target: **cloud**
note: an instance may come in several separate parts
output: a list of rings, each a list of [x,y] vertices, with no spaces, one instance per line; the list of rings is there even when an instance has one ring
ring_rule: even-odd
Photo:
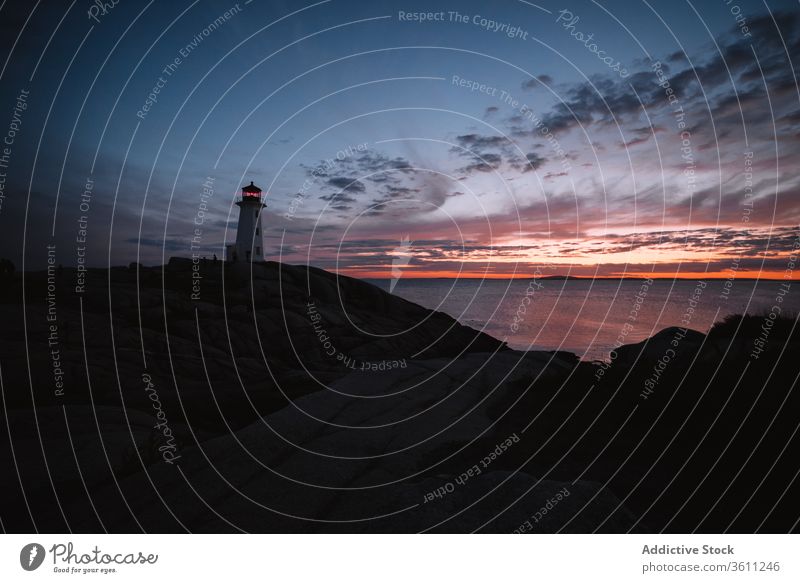
[[[422,177],[424,186],[421,190],[423,196],[423,200],[426,204],[427,210],[434,211],[443,206],[450,195],[450,188],[452,181],[443,175],[434,173],[427,173]]]
[[[642,127],[636,128],[627,131],[632,134],[634,134],[634,137],[626,142],[620,143],[620,148],[629,148],[647,142],[651,137],[657,133],[665,131],[663,127],[659,126],[646,126]]]
[[[412,165],[408,160],[402,157],[389,157],[382,153],[369,151],[352,159],[354,165],[360,172],[365,173],[400,171],[404,172],[412,170]]]
[[[510,141],[506,138],[501,136],[487,136],[473,133],[457,136],[456,139],[459,145],[466,149],[481,150],[488,148],[496,148],[506,146]],[[453,151],[460,152],[463,151],[458,148],[454,148]]]
[[[547,75],[539,75],[538,77],[534,77],[530,79],[526,80],[522,82],[521,86],[523,90],[531,90],[536,89],[545,85],[549,86],[553,84],[553,80],[551,76]]]
[[[489,153],[485,153],[482,155],[476,155],[474,161],[459,169],[459,172],[466,174],[470,174],[476,172],[491,172],[499,169],[502,163],[502,158],[499,154]]]
[[[156,248],[171,252],[180,251],[187,251],[190,247],[190,242],[189,238],[183,239],[175,238],[157,239],[144,237],[140,239],[135,237],[126,239],[125,243],[137,244],[143,246]]]
[[[356,202],[355,198],[347,195],[344,191],[340,191],[325,195],[321,195],[319,198],[325,201],[331,202],[335,201],[339,203],[351,203]]]
[[[538,169],[546,162],[546,158],[534,152],[527,153],[524,159],[520,157],[511,158],[510,163],[511,167],[523,173],[523,174]]]
[[[411,188],[402,186],[390,185],[386,185],[385,190],[386,193],[390,198],[405,197],[411,196],[419,192],[419,188]]]
[[[720,50],[713,46],[699,58],[687,58],[681,51],[666,56],[662,65],[672,89],[681,101],[684,109],[694,113],[707,109],[706,100],[710,102],[712,110],[719,114],[723,108],[736,105],[738,115],[737,91],[740,99],[766,99],[766,87],[771,93],[796,90],[794,73],[787,60],[787,47],[790,54],[800,54],[799,17],[797,13],[776,12],[775,16],[780,36],[770,15],[756,15],[750,22],[752,38],[742,38],[735,26],[731,28],[730,34],[717,40]],[[576,127],[629,121],[632,116],[640,116],[642,108],[667,110],[669,106],[663,88],[657,86],[655,76],[648,64],[642,63],[642,69],[624,80],[609,76],[596,78],[566,88],[562,101],[554,105],[549,113],[543,116],[543,122],[554,133],[565,132]],[[769,114],[769,108],[761,106],[747,111],[758,116],[751,120],[756,124]],[[529,79],[522,82],[525,88],[538,86],[536,81]]]
[[[537,169],[546,162],[546,158],[534,152],[523,155],[519,154],[518,145],[506,137],[485,135],[472,133],[457,136],[456,140],[460,147],[453,147],[450,151],[470,160],[469,164],[458,169],[458,171],[468,175],[475,172],[490,172],[500,169],[504,161],[508,163],[509,167],[519,172],[524,173]]]
[[[326,183],[331,186],[349,192],[356,193],[365,191],[365,185],[357,179],[342,176],[340,177],[333,177],[328,179]]]

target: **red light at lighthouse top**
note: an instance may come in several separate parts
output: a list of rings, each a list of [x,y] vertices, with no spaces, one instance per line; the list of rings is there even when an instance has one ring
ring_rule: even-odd
[[[254,200],[261,201],[261,196],[262,190],[258,187],[251,181],[249,185],[242,188],[242,200]]]

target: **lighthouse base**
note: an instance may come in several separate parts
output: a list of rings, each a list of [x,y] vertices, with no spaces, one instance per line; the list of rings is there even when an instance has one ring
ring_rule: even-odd
[[[239,262],[246,263],[257,262],[261,262],[265,261],[260,247],[256,247],[253,251],[249,248],[242,250],[238,244],[225,244],[225,260],[232,263]]]
[[[236,252],[236,244],[226,244],[225,247],[225,260],[229,262],[236,262],[238,259],[238,255]]]

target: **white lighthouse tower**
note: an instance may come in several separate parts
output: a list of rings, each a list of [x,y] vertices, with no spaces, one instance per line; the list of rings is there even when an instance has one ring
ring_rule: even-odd
[[[235,244],[226,245],[227,259],[234,262],[257,262],[264,261],[262,230],[262,221],[261,210],[267,206],[262,203],[262,190],[256,186],[251,181],[249,185],[242,188],[241,199],[235,203],[240,209]]]

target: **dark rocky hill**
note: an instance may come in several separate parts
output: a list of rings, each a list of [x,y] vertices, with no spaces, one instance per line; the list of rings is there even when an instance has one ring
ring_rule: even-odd
[[[728,320],[707,334],[668,328],[646,342],[621,348],[614,363],[581,363],[570,353],[514,352],[499,341],[361,281],[307,267],[275,264],[242,265],[174,260],[165,266],[89,270],[81,293],[75,293],[76,271],[67,269],[6,276],[0,287],[0,386],[9,443],[0,444],[0,461],[7,477],[0,514],[8,531],[207,531],[312,532],[521,531],[543,532],[736,530],[787,530],[798,516],[786,506],[796,492],[796,464],[774,462],[797,458],[797,359],[788,357],[800,348],[794,327],[780,320],[759,360],[748,360],[761,319]],[[654,371],[679,332],[680,344],[653,384]]]

